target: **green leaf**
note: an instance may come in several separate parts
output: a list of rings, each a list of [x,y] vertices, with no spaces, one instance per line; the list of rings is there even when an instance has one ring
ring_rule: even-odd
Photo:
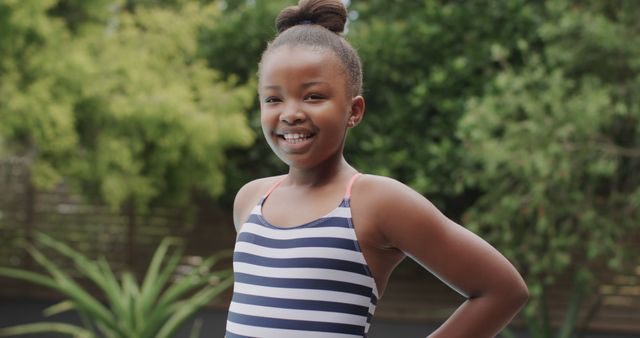
[[[125,300],[125,310],[123,313],[119,314],[128,328],[128,332],[138,332],[140,326],[145,319],[146,318],[142,318],[142,314],[138,314],[136,310],[136,304],[140,298],[140,294],[135,278],[131,272],[125,271],[122,275],[122,288],[123,292],[122,296]]]
[[[201,307],[207,304],[216,296],[230,287],[233,283],[233,277],[228,277],[213,287],[208,287],[200,291],[180,306],[174,314],[170,317],[157,334],[156,338],[168,338],[173,337],[174,334],[183,322],[189,318]]]
[[[57,284],[56,289],[64,294],[72,300],[80,311],[86,312],[97,320],[104,322],[105,325],[117,331],[119,331],[114,319],[113,314],[79,285],[38,250],[32,247],[28,247],[27,249],[33,258],[52,275]]]
[[[0,336],[10,336],[42,333],[55,332],[72,335],[79,338],[92,338],[96,337],[93,333],[81,327],[69,324],[50,322],[40,322],[42,323],[24,324],[0,329]]]
[[[138,312],[139,311],[144,313],[150,310],[154,303],[165,286],[169,278],[179,263],[182,256],[182,250],[179,250],[173,253],[161,271],[160,269],[167,252],[171,245],[179,243],[176,238],[166,238],[161,242],[153,256],[142,285]]]
[[[113,281],[115,279],[110,271],[111,269],[101,270],[100,267],[80,253],[62,242],[55,240],[51,237],[43,233],[38,232],[35,236],[39,242],[53,249],[72,260],[75,264],[78,272],[87,277],[103,290],[108,297],[115,299],[113,285],[108,285],[109,281]]]
[[[43,312],[44,316],[48,317],[64,312],[75,309],[74,303],[72,301],[66,300],[61,302],[60,302],[44,309]]]
[[[206,273],[213,265],[221,259],[229,257],[233,253],[230,251],[223,251],[215,255],[206,259],[199,264],[197,268],[191,271],[180,279],[176,281],[168,288],[163,293],[147,319],[149,324],[148,327],[149,330],[157,328],[164,324],[174,311],[182,306],[177,304],[178,300],[187,293],[205,285],[213,278],[219,281],[233,275],[231,270],[223,270],[212,273]],[[154,333],[146,330],[143,336],[148,337]]]
[[[55,290],[60,291],[59,285],[51,278],[45,275],[24,270],[13,268],[0,267],[0,275],[4,275],[4,276],[23,280],[27,281],[47,287]]]
[[[124,313],[125,311],[124,299],[122,296],[122,291],[116,277],[105,258],[103,256],[98,259],[96,264],[103,278],[104,288],[105,294],[115,313]]]

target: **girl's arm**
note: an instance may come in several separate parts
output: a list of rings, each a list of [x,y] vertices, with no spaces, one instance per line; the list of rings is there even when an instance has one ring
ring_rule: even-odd
[[[431,203],[421,195],[397,181],[376,176],[376,189],[379,193],[374,210],[377,227],[390,246],[398,249],[410,256],[452,287],[468,298],[451,316],[443,325],[430,336],[434,338],[441,337],[494,337],[508,324],[525,303],[528,297],[528,290],[522,278],[510,262],[495,249],[481,238],[447,218]]]

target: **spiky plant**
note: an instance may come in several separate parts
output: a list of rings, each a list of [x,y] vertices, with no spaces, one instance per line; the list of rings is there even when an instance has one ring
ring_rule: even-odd
[[[33,246],[27,246],[28,251],[35,261],[47,271],[49,275],[16,268],[0,267],[0,275],[23,280],[47,287],[64,295],[67,299],[45,310],[46,316],[75,309],[82,321],[82,326],[63,323],[49,322],[32,323],[0,329],[0,336],[8,336],[47,332],[65,333],[78,338],[170,338],[194,314],[218,295],[233,284],[231,269],[212,271],[212,267],[221,260],[230,256],[230,251],[223,251],[200,262],[190,271],[176,280],[171,280],[183,256],[183,251],[179,239],[168,237],[161,242],[153,256],[143,281],[140,285],[132,272],[124,271],[118,279],[104,257],[93,261],[69,246],[42,233],[38,233],[35,237],[37,243],[41,244],[68,258],[73,262],[78,273],[89,280],[98,287],[102,295],[94,296],[37,248]]]

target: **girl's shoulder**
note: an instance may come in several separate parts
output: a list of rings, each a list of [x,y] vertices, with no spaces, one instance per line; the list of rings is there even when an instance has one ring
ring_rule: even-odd
[[[389,177],[365,174],[361,176],[352,187],[351,204],[362,219],[366,219],[381,226],[390,225],[394,227],[398,219],[424,221],[425,218],[429,218],[439,212],[428,199],[403,183]]]
[[[234,223],[237,230],[238,230],[251,211],[269,189],[279,182],[284,176],[284,175],[267,177],[254,180],[247,183],[242,187],[240,188],[235,197],[233,211]]]
[[[277,176],[273,176],[255,179],[247,183],[239,189],[236,198],[241,197],[249,196],[257,194],[261,196],[262,195],[267,192],[267,190],[283,179],[287,175],[279,175]]]
[[[360,176],[353,188],[353,194],[370,201],[370,202],[383,203],[396,200],[398,198],[414,198],[418,195],[421,196],[411,188],[403,183],[395,179],[389,177],[369,174],[365,174]]]

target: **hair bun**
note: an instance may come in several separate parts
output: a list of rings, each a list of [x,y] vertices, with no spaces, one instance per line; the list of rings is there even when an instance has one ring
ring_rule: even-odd
[[[290,6],[281,11],[276,20],[276,27],[278,34],[293,26],[304,24],[317,24],[337,34],[343,32],[347,18],[347,10],[343,3],[339,0],[300,0],[297,6]]]

